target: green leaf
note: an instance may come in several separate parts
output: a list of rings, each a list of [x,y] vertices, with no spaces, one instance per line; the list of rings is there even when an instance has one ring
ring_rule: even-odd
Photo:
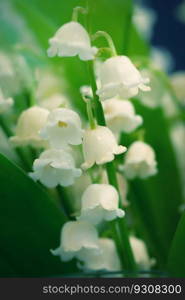
[[[61,227],[66,219],[54,202],[40,186],[34,182],[19,168],[1,154],[0,155],[0,182],[1,183],[0,194],[0,276],[47,276],[55,274],[62,274],[76,270],[70,264],[66,265],[61,263],[58,257],[51,256],[50,249],[55,249],[59,244]]]
[[[184,257],[185,253],[185,213],[184,213],[179,222],[170,250],[168,261],[168,269],[171,275],[177,277],[185,277],[185,261]]]

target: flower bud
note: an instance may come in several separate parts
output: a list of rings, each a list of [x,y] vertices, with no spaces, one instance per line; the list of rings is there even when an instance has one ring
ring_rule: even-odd
[[[129,98],[138,95],[139,89],[144,91],[148,91],[151,89],[144,84],[149,82],[148,78],[143,78],[140,73],[133,64],[128,57],[124,56],[115,56],[108,59],[103,63],[101,67],[99,77],[100,75],[101,88],[97,92],[101,99],[104,100],[118,96],[122,98],[128,99]]]
[[[49,111],[43,108],[36,106],[34,106],[22,112],[18,120],[17,125],[15,132],[15,136],[11,137],[10,140],[15,146],[22,146],[31,145],[35,147],[42,147],[46,146],[46,142],[39,136],[39,132],[44,125],[45,125],[49,112]]]
[[[95,163],[99,165],[104,164],[113,160],[114,159],[114,155],[123,153],[126,151],[126,147],[122,146],[118,146],[115,138],[111,130],[106,127],[102,126],[98,126],[94,129],[89,129],[85,131],[83,139],[83,152],[85,160],[85,163],[81,166],[85,169],[92,167]]]
[[[85,250],[98,249],[98,234],[96,228],[92,225],[84,221],[70,221],[66,223],[65,223],[63,227],[62,226],[61,235],[60,246],[56,249],[51,251],[53,255],[59,255],[62,261],[68,261],[72,259],[74,257],[79,257],[81,252]]]
[[[139,267],[144,269],[148,269],[155,263],[155,259],[151,259],[148,254],[147,249],[145,244],[142,240],[135,237],[134,236],[130,236],[130,240],[131,248],[132,248],[135,260]]]
[[[117,133],[124,132],[129,133],[133,131],[139,126],[142,124],[143,120],[141,116],[135,114],[135,112],[133,104],[129,101],[125,100],[114,99],[110,99],[103,102],[103,106],[108,127],[114,132]]]
[[[74,56],[78,55],[81,60],[92,60],[97,52],[97,48],[95,47],[91,47],[89,35],[85,29],[80,23],[72,21],[72,22],[67,23],[60,27],[55,34],[50,40],[49,38],[50,47],[48,50],[48,56],[52,57],[57,55],[61,57],[67,57]]]
[[[125,157],[125,161],[123,169],[125,174],[127,178],[132,179],[136,177],[142,178],[146,178],[150,176],[154,175],[158,172],[156,167],[157,163],[155,157],[155,153],[151,146],[141,141],[137,141],[130,145],[127,153]]]
[[[95,249],[83,250],[78,257],[84,264],[83,264],[82,268],[88,270],[92,270],[96,271],[101,270],[113,271],[117,271],[121,270],[121,264],[118,256],[117,251],[115,244],[113,240],[108,238],[100,238],[98,242],[99,249]]]
[[[91,223],[93,224],[97,224],[104,220],[106,221],[110,221],[118,217],[123,217],[125,214],[123,210],[118,208],[119,204],[119,196],[117,190],[112,186],[108,184],[91,184],[84,192],[82,196],[82,199],[81,214],[79,218],[81,220],[87,220]]]

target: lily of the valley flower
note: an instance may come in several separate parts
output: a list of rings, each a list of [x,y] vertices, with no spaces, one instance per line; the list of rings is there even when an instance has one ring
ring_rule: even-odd
[[[95,47],[91,47],[89,35],[85,29],[80,23],[72,21],[72,22],[67,23],[60,27],[53,37],[49,40],[50,46],[48,50],[48,56],[52,57],[57,55],[61,57],[67,57],[79,55],[80,59],[83,60],[92,60],[97,52],[97,48]]]
[[[49,188],[53,188],[57,186],[58,185],[65,186],[63,187],[72,185],[77,177],[81,176],[82,170],[75,167],[75,163],[73,158],[69,151],[63,150],[50,149],[41,153],[40,157],[34,161],[33,168],[33,173],[30,173],[30,175],[33,179],[38,180],[43,184]]]
[[[3,93],[1,89],[0,90],[0,113],[4,113],[5,111],[9,110],[9,109],[13,104],[14,102],[12,98],[5,99]]]
[[[144,269],[148,269],[155,263],[155,259],[149,257],[145,243],[140,239],[139,239],[134,236],[130,236],[130,240],[131,248],[132,248],[135,260],[139,267]]]
[[[123,217],[125,214],[123,210],[118,208],[119,202],[119,196],[117,190],[112,186],[108,184],[91,184],[85,191],[82,196],[82,199],[81,216],[78,218],[82,220],[87,220],[93,224],[97,224],[104,220],[109,221],[114,219],[118,217]]]
[[[61,234],[60,245],[57,249],[53,250],[51,250],[52,254],[55,255],[60,256],[61,260],[64,261],[68,261],[75,257],[81,257],[81,252],[85,251],[83,250],[89,251],[92,249],[97,249],[97,251],[99,246],[98,243],[98,234],[96,228],[92,225],[87,222],[83,221],[70,221],[66,223],[65,224],[61,230]]]
[[[128,57],[124,56],[115,56],[108,59],[103,63],[101,67],[99,77],[100,75],[101,88],[97,92],[101,100],[104,100],[118,96],[124,99],[128,99],[129,98],[138,95],[139,90],[146,91],[150,90],[149,86],[144,85],[149,82],[149,79],[142,77],[140,73],[133,64]]]
[[[46,142],[39,136],[39,132],[44,125],[45,125],[49,112],[48,110],[37,106],[34,106],[22,112],[18,120],[17,126],[15,131],[16,135],[10,138],[10,140],[14,145],[19,146],[31,145],[35,147],[41,147],[46,146]]]
[[[99,249],[91,249],[82,251],[78,257],[83,263],[83,264],[82,268],[88,270],[92,270],[96,271],[101,270],[113,271],[117,271],[121,270],[121,265],[117,252],[115,244],[113,240],[108,238],[100,238],[98,242]]]
[[[134,106],[133,105],[130,101],[126,100],[112,99],[110,99],[103,102],[103,106],[107,123],[108,127],[114,132],[116,133],[120,133],[122,131],[128,133],[132,132],[134,130],[139,126],[141,125],[143,121],[141,116],[135,114]]]
[[[155,153],[151,146],[141,141],[137,141],[130,145],[127,153],[125,157],[125,163],[123,169],[127,178],[132,179],[136,177],[145,178],[156,174],[157,172],[157,163],[155,157]]]
[[[92,167],[95,163],[99,165],[102,164],[112,161],[114,159],[114,155],[123,153],[126,151],[126,147],[117,144],[116,140],[111,130],[106,127],[102,126],[98,126],[94,129],[89,129],[85,131],[83,138],[83,152],[85,160],[85,163],[81,166],[85,169]]]
[[[81,127],[81,121],[79,116],[75,111],[65,108],[60,108],[53,110],[49,115],[45,126],[40,133],[41,137],[49,141],[51,147],[57,148],[57,149],[69,144],[72,145],[78,145],[82,143],[82,139],[83,131]]]

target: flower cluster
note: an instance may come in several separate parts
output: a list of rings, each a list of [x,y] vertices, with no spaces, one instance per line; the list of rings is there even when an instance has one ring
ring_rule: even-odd
[[[83,192],[80,198],[81,202],[79,212],[74,212],[76,219],[72,221],[69,213],[69,220],[63,226],[61,232],[60,246],[56,250],[51,250],[52,254],[60,257],[62,261],[68,261],[76,257],[80,262],[79,267],[85,270],[98,270],[119,271],[122,267],[120,252],[116,252],[120,243],[113,239],[113,234],[106,236],[99,236],[99,229],[105,227],[110,228],[110,221],[116,222],[120,218],[125,217],[125,212],[122,208],[127,205],[126,196],[127,184],[126,179],[145,178],[155,175],[157,171],[155,153],[151,146],[140,140],[135,141],[127,147],[118,142],[122,134],[130,134],[143,124],[143,118],[137,114],[131,98],[137,95],[141,91],[146,92],[150,90],[149,79],[144,77],[132,62],[129,57],[115,54],[115,49],[112,49],[113,56],[100,63],[93,88],[87,86],[80,89],[87,106],[88,123],[81,118],[80,114],[72,109],[67,98],[60,91],[56,78],[48,76],[40,79],[35,95],[36,100],[34,104],[20,114],[15,131],[15,135],[9,139],[14,146],[31,146],[36,148],[38,156],[33,162],[33,171],[28,174],[32,179],[39,182],[48,188],[75,186],[77,179],[85,174],[90,174],[91,181]],[[63,57],[79,56],[82,61],[95,60],[98,49],[92,46],[90,38],[85,28],[75,20],[61,26],[49,42],[48,57],[56,56]],[[132,236],[126,239],[130,244],[137,264],[148,268],[152,265],[143,242]],[[0,94],[0,111],[12,105],[12,99],[5,100]],[[103,121],[100,122],[98,116],[101,112]],[[124,162],[120,155],[126,152]],[[123,251],[122,255],[127,256]]]

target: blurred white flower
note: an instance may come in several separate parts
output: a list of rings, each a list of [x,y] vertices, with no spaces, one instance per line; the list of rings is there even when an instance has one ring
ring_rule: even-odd
[[[101,88],[97,92],[101,100],[104,100],[118,96],[125,99],[138,95],[139,90],[148,91],[150,90],[150,86],[144,85],[149,82],[149,78],[143,78],[140,73],[136,68],[129,58],[125,56],[116,56],[108,59],[103,63],[100,69],[100,75]]]
[[[155,11],[147,7],[138,5],[134,5],[133,22],[141,34],[148,40],[152,37],[153,29],[155,23],[157,18],[156,15]]]
[[[157,172],[157,166],[156,168],[157,163],[155,157],[155,153],[152,147],[149,145],[141,141],[136,141],[129,147],[125,157],[125,162],[123,168],[126,177],[130,179],[132,179],[136,177],[142,178],[146,178],[150,176],[155,175]]]
[[[119,133],[123,131],[124,132],[129,133],[133,131],[139,126],[142,124],[143,120],[141,116],[135,114],[135,110],[133,105],[130,101],[117,99],[111,98],[113,99],[105,100],[103,103],[104,112],[108,127],[115,133]]]
[[[12,98],[9,98],[5,99],[3,93],[1,89],[0,90],[0,114],[5,112],[9,110],[11,106],[12,107],[14,103],[14,102]]]
[[[135,260],[139,267],[144,269],[148,269],[155,264],[155,259],[149,257],[145,243],[140,239],[139,239],[134,236],[130,236],[130,240],[131,248],[132,248]]]
[[[185,105],[185,71],[179,71],[174,73],[173,73],[170,78],[170,80],[174,90],[177,97],[181,103]]]
[[[117,271],[121,270],[121,264],[118,256],[117,251],[115,244],[113,240],[108,238],[99,238],[98,243],[99,249],[95,249],[83,250],[78,257],[84,264],[83,264],[82,268],[86,270],[92,270],[96,271],[101,270],[113,271]]]
[[[95,163],[99,165],[104,164],[113,160],[114,159],[114,155],[123,153],[126,151],[126,147],[117,144],[116,140],[111,130],[106,127],[102,126],[98,126],[94,129],[89,129],[85,131],[83,138],[83,152],[85,161],[82,166],[85,169],[91,168]]]
[[[49,111],[43,108],[36,106],[34,106],[22,112],[18,120],[17,125],[15,131],[15,136],[11,137],[10,140],[15,146],[22,146],[31,145],[35,147],[43,147],[47,145],[47,143],[39,136],[39,132],[44,125],[45,125],[47,118],[49,114]]]
[[[97,48],[95,47],[91,47],[90,39],[88,34],[84,27],[79,23],[77,22],[72,21],[72,22],[67,23],[60,27],[55,34],[51,39],[49,39],[50,48],[48,50],[48,56],[52,57],[57,55],[61,57],[70,56],[74,56],[79,55],[80,60],[90,60],[94,59],[95,55],[97,52]]]
[[[98,243],[98,234],[96,229],[93,225],[88,223],[89,222],[81,221],[70,221],[66,223],[65,223],[63,227],[62,226],[61,234],[60,245],[57,249],[53,250],[51,250],[52,254],[55,255],[60,256],[61,260],[64,261],[68,261],[75,257],[79,258],[79,255],[81,259],[81,254],[84,250],[88,251],[92,249],[97,249],[97,251],[99,246]]]
[[[170,51],[163,47],[152,47],[151,52],[150,59],[151,63],[154,68],[157,68],[163,71],[168,72],[172,70],[174,66],[174,60],[172,55],[170,52]]]
[[[48,140],[51,146],[58,149],[69,144],[72,145],[78,145],[82,143],[82,139],[83,133],[81,122],[79,115],[74,111],[66,108],[57,108],[50,112],[46,123],[42,130],[40,132],[40,136],[46,140]]]
[[[93,97],[92,88],[91,87],[87,85],[84,85],[80,87],[80,92],[82,96],[86,96],[92,98]]]
[[[34,161],[33,166],[33,173],[30,173],[30,176],[35,180],[40,180],[41,183],[49,188],[53,188],[57,186],[58,185],[64,186],[64,187],[72,185],[77,177],[81,176],[82,173],[81,169],[75,167],[75,163],[73,157],[69,152],[69,151],[64,150],[48,149],[41,153],[40,157]]]
[[[123,210],[119,208],[119,196],[117,190],[112,186],[108,184],[91,184],[84,192],[82,196],[81,214],[79,218],[81,220],[86,220],[91,223],[93,224],[97,224],[104,220],[109,221],[114,219],[118,217],[123,217],[125,214]]]
[[[66,97],[61,94],[57,93],[55,94],[54,94],[50,96],[39,101],[40,106],[45,108],[51,111],[62,106],[63,107],[67,104],[68,100]]]

